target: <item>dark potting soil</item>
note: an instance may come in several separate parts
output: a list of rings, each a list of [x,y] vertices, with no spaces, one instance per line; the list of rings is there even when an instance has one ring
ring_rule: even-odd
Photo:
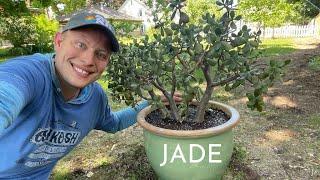
[[[187,119],[182,122],[179,122],[170,117],[167,117],[163,118],[163,116],[160,110],[155,110],[146,116],[146,121],[151,124],[158,127],[167,129],[178,130],[194,130],[205,129],[213,127],[218,126],[228,121],[230,118],[227,114],[220,110],[216,109],[211,109],[206,110],[205,114],[204,121],[200,123],[198,123],[194,121],[196,113],[196,106],[192,105],[190,106],[189,107],[189,114],[187,118]]]

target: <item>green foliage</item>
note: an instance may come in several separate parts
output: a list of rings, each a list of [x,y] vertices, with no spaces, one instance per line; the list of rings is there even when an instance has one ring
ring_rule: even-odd
[[[119,36],[130,36],[130,33],[134,31],[140,27],[141,23],[139,22],[133,22],[119,21],[111,20],[110,22]]]
[[[87,6],[87,3],[92,4],[96,4],[102,2],[109,2],[111,1],[101,0],[89,0],[91,1],[85,0],[51,0],[47,1],[43,0],[34,0],[40,2],[46,2],[45,5],[48,4],[50,4],[55,12],[56,13],[61,15],[64,14],[69,14],[73,12],[83,8]],[[112,3],[107,4],[110,6],[111,6],[111,8],[117,9],[123,4],[124,0],[112,0]],[[63,10],[59,10],[57,7],[58,4],[64,4],[65,6]],[[44,3],[41,4],[42,7]]]
[[[26,6],[25,1],[2,1],[1,3],[0,20],[0,39],[5,40],[9,40],[13,45],[19,49],[19,51],[23,51],[20,49],[23,49],[23,45],[27,44],[29,42],[33,39],[32,35],[34,31],[34,26],[32,26],[32,20],[31,15],[29,11]]]
[[[268,67],[263,70],[265,71],[255,77],[251,77],[249,81],[253,83],[255,86],[255,90],[252,92],[247,93],[246,96],[248,97],[249,101],[247,105],[251,110],[257,109],[258,111],[262,111],[264,107],[263,97],[261,96],[267,92],[269,86],[273,85],[273,82],[277,80],[281,80],[282,69],[291,62],[289,61],[291,60],[287,60],[283,62],[282,61],[270,60],[269,65]],[[261,83],[262,81],[266,82],[268,83]]]
[[[78,10],[85,7],[86,3],[86,1],[84,0],[76,0],[78,1],[72,0],[57,0],[59,1],[55,4],[59,4],[60,3],[65,5],[65,6],[62,12],[59,13],[63,14],[68,14]]]
[[[231,162],[229,165],[229,170],[233,175],[232,179],[237,180],[243,180],[247,179],[246,173],[247,173],[245,168],[247,160],[247,152],[245,147],[244,146],[237,143],[236,143],[233,149],[233,153],[231,158]]]
[[[293,22],[303,24],[309,23],[311,19],[315,17],[319,14],[320,2],[319,0],[287,0],[287,2],[293,4],[294,6],[295,11],[297,11],[299,15],[297,18],[293,19]]]
[[[31,6],[35,8],[46,8],[53,4],[55,1],[56,0],[32,0],[31,2]]]
[[[7,59],[11,57],[9,53],[9,49],[7,48],[3,49],[0,49],[0,63],[5,61]]]
[[[0,8],[1,6],[3,10],[0,11],[0,17],[18,16],[30,15],[30,13],[26,6],[25,1],[21,1],[5,0],[1,0],[1,3]]]
[[[288,21],[293,19],[297,17],[297,13],[295,12],[294,5],[288,3],[284,0],[262,0],[258,1],[246,0],[241,0],[239,4],[239,8],[241,13],[246,20],[254,22],[257,22],[264,26],[269,27],[277,27],[282,25]]]
[[[35,51],[40,52],[48,52],[53,51],[53,44],[52,44],[55,33],[57,32],[59,27],[59,23],[55,20],[50,20],[43,14],[34,17],[36,30],[35,35],[36,37],[35,42],[33,42],[35,50]]]
[[[236,143],[233,150],[232,159],[234,161],[240,162],[244,162],[246,160],[247,156],[247,152],[244,146],[239,144],[240,143]]]
[[[190,18],[184,11],[185,1],[174,0],[167,6],[158,6],[159,17],[155,16],[155,21],[157,30],[152,38],[146,36],[140,41],[135,40],[131,45],[123,46],[120,53],[116,54],[110,62],[108,74],[109,79],[109,88],[112,89],[113,97],[117,100],[124,100],[127,104],[134,105],[138,100],[137,96],[147,99],[156,108],[162,108],[164,112],[166,111],[160,100],[160,96],[156,94],[157,91],[161,92],[169,101],[170,111],[164,114],[169,114],[178,121],[182,121],[186,114],[188,106],[194,98],[198,102],[196,120],[199,122],[203,120],[205,110],[207,106],[211,96],[214,92],[215,87],[224,87],[227,92],[240,86],[250,85],[252,88],[247,94],[249,100],[248,107],[262,111],[263,105],[262,96],[273,82],[279,79],[282,74],[282,70],[290,61],[281,62],[271,61],[267,64],[256,59],[252,55],[261,42],[259,38],[260,32],[252,32],[247,26],[243,26],[239,32],[236,32],[236,26],[235,21],[240,20],[242,17],[235,14],[235,10],[232,6],[232,0],[217,1],[217,5],[223,8],[223,15],[219,17],[209,13],[203,14],[197,25],[189,22]],[[173,95],[177,90],[183,93],[183,104],[178,108],[173,99]],[[180,15],[179,23],[173,21],[178,11]],[[200,87],[204,85],[206,86],[204,91]],[[201,72],[202,76],[196,75]]]
[[[198,22],[202,19],[202,15],[205,13],[215,14],[217,16],[221,16],[221,14],[219,10],[218,12],[218,7],[214,1],[210,0],[187,0],[186,11],[190,18],[190,22],[193,23],[200,23]]]
[[[36,52],[49,52],[53,50],[53,44],[52,46],[53,37],[55,33],[58,29],[58,22],[54,20],[47,19],[45,15],[39,15],[34,17],[32,16],[12,16],[0,18],[1,19],[0,24],[1,29],[0,30],[0,38],[4,40],[8,40],[14,47],[10,50],[9,54],[13,55],[17,55],[30,54]]]
[[[316,57],[311,58],[309,62],[309,67],[313,70],[320,70],[320,56],[316,56]]]
[[[0,38],[4,40],[9,40],[11,44],[15,47],[21,47],[21,48],[34,41],[35,37],[33,36],[35,31],[35,28],[33,20],[31,16],[20,16],[22,17],[16,16],[11,16],[7,17],[1,17],[0,20]]]

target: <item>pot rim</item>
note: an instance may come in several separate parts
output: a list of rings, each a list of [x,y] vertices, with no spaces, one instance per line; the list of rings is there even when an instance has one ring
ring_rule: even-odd
[[[240,117],[239,112],[234,108],[226,104],[214,101],[209,101],[210,108],[211,107],[213,107],[219,109],[223,111],[230,116],[230,119],[225,123],[218,126],[213,127],[205,129],[195,130],[174,130],[161,128],[153,125],[149,123],[145,120],[145,118],[151,111],[151,106],[149,106],[140,111],[137,116],[137,121],[144,129],[149,131],[155,134],[162,136],[176,137],[183,138],[194,138],[211,136],[220,134],[227,131],[232,129],[234,127],[239,123]]]

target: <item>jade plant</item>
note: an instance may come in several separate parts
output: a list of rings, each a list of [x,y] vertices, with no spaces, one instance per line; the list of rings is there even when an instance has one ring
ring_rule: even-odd
[[[197,102],[195,121],[200,122],[204,121],[204,115],[211,97],[218,87],[223,87],[227,92],[242,85],[247,88],[248,107],[262,111],[264,105],[262,96],[275,81],[280,78],[283,73],[283,69],[290,61],[276,61],[272,60],[267,62],[259,60],[257,50],[261,42],[259,38],[261,31],[253,32],[245,25],[238,30],[236,23],[242,17],[236,14],[236,10],[233,6],[233,0],[224,0],[215,2],[221,9],[223,15],[218,17],[210,13],[203,14],[202,18],[198,24],[189,24],[189,15],[185,12],[186,0],[171,0],[169,4],[159,3],[154,14],[155,32],[152,36],[145,35],[142,39],[134,39],[132,44],[122,45],[121,52],[112,57],[108,70],[109,86],[115,99],[124,101],[129,105],[134,105],[139,99],[144,98],[155,108],[161,109],[164,116],[170,116],[174,119],[181,122],[188,116],[188,109],[193,101]],[[178,91],[182,93],[183,102],[178,105],[173,99],[173,94]],[[169,105],[164,105],[160,99],[161,92],[168,99]]]

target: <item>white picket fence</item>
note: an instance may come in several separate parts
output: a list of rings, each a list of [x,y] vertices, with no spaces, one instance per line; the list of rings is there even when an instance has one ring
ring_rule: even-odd
[[[278,38],[297,37],[319,37],[320,35],[320,26],[318,26],[314,23],[310,23],[309,25],[288,25],[280,27],[274,28],[266,27],[268,28],[261,28],[261,37],[264,38]],[[240,28],[244,25],[246,25],[251,29],[254,31],[258,31],[258,27],[256,24],[252,23],[238,22],[237,27]]]
[[[266,28],[263,30],[262,31],[262,37],[266,38],[270,38],[275,37],[273,38],[284,37],[282,38],[291,37],[312,37],[316,36],[319,30],[317,32],[317,26],[313,25],[298,26],[292,25],[288,25],[290,26],[285,26],[277,28]]]

